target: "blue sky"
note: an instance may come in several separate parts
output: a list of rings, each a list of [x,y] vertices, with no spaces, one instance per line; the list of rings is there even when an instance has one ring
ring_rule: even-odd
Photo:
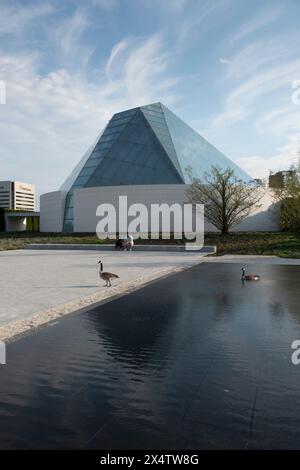
[[[289,167],[297,158],[297,152],[300,147],[300,104],[292,102],[292,82],[300,80],[299,29],[300,4],[298,0],[273,1],[219,0],[124,0],[12,1],[0,0],[0,79],[6,84],[6,105],[0,105],[0,179],[14,179],[36,183],[39,193],[57,189],[114,112],[140,105],[161,101],[229,157],[255,177],[266,177],[270,169],[275,170]]]

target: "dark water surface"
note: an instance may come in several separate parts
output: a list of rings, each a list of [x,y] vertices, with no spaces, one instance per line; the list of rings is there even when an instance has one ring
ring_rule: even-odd
[[[0,367],[0,448],[23,448],[152,449],[300,449],[300,367],[291,363],[291,343],[300,337],[300,266],[250,265],[248,270],[262,275],[261,282],[240,283],[240,264],[205,263],[155,283],[141,290],[86,312],[63,318],[58,324],[41,329],[7,346],[7,365]]]

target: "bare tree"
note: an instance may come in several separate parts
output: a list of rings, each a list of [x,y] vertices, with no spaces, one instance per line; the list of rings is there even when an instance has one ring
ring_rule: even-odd
[[[211,173],[205,173],[203,180],[192,177],[191,168],[186,169],[191,179],[192,183],[188,191],[189,200],[193,203],[205,204],[205,218],[224,234],[228,234],[231,228],[238,224],[248,216],[256,208],[260,207],[259,203],[264,193],[264,188],[255,181],[245,182],[235,176],[234,170],[229,168],[223,169],[218,166],[211,166]]]

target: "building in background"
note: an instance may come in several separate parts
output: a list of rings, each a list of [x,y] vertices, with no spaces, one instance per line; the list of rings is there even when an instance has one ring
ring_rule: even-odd
[[[39,213],[35,213],[35,185],[16,181],[1,181],[0,186],[0,231],[7,231],[11,232],[28,230],[35,231],[39,231]]]
[[[291,179],[296,174],[295,170],[285,170],[274,173],[270,172],[269,179],[269,187],[272,188],[284,188],[289,179]]]
[[[0,181],[0,208],[14,210],[18,210],[35,211],[35,186],[31,184],[14,181]]]
[[[114,114],[95,142],[83,157],[58,191],[43,194],[40,201],[41,231],[48,232],[95,232],[97,223],[96,210],[99,204],[108,203],[118,208],[118,196],[123,195],[128,197],[128,204],[141,203],[147,206],[154,203],[186,203],[186,190],[191,182],[191,176],[202,179],[206,172],[210,172],[212,165],[233,169],[237,177],[246,182],[251,181],[251,177],[161,103],[154,103]],[[276,229],[269,222],[261,224],[261,230]]]

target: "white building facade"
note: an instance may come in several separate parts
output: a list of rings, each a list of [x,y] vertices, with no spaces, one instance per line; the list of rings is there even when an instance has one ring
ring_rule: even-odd
[[[100,204],[112,204],[116,209],[117,221],[119,217],[119,196],[127,196],[128,206],[135,204],[142,204],[146,206],[150,215],[151,209],[151,204],[161,204],[166,203],[170,205],[177,203],[181,205],[188,202],[186,192],[189,185],[143,185],[139,186],[113,186],[86,188],[81,188],[74,191],[74,206],[73,221],[75,233],[94,233],[100,218],[97,214],[97,209]],[[267,189],[260,202],[260,207],[254,210],[252,214],[234,228],[234,231],[275,231],[279,230],[278,212],[277,205],[274,201],[271,193]],[[42,232],[62,232],[64,219],[65,204],[67,191],[57,191],[42,195],[40,201],[40,226]],[[211,232],[216,231],[215,227],[206,221],[205,224],[205,231]],[[149,232],[150,230],[150,220],[149,222]]]
[[[16,210],[35,211],[35,185],[21,182],[13,181],[0,181],[0,207],[5,209]]]

